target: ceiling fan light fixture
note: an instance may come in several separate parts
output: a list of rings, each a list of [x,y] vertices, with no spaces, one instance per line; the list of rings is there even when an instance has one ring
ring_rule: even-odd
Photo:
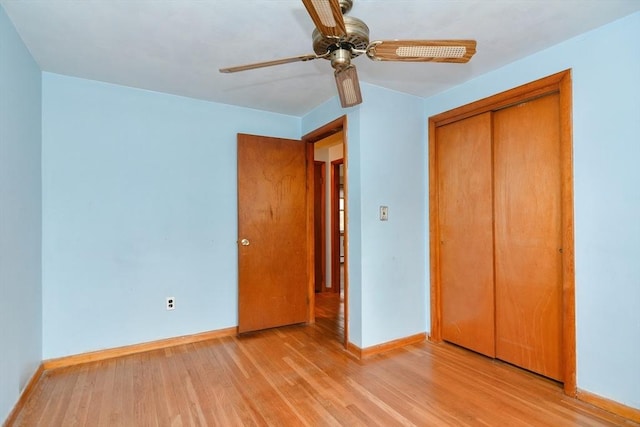
[[[466,52],[466,47],[462,46],[440,46],[415,45],[411,46],[401,46],[396,49],[396,55],[400,57],[431,58],[461,58],[465,56]]]
[[[353,66],[348,66],[340,70],[335,71],[335,75],[339,97],[343,108],[351,107],[360,104],[362,100],[359,84],[356,68]]]
[[[348,50],[343,48],[339,48],[332,51],[330,55],[331,65],[336,71],[340,71],[347,68],[351,66],[351,52]]]

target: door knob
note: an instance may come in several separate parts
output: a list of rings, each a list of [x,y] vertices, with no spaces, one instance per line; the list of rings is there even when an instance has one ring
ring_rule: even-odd
[[[248,246],[250,245],[250,241],[247,239],[245,238],[241,240],[241,245],[244,246]]]

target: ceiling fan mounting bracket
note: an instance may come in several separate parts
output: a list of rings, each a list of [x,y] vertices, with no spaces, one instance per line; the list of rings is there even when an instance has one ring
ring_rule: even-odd
[[[372,60],[376,61],[380,61],[380,59],[376,57],[376,47],[381,44],[382,44],[382,41],[374,41],[366,48],[366,52],[367,56],[368,57]]]
[[[339,2],[343,15],[349,12],[351,9],[353,5],[353,0],[339,0]]]

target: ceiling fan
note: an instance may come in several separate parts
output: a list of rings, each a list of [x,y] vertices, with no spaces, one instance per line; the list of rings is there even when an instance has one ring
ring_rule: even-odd
[[[333,68],[340,100],[343,108],[350,107],[360,104],[362,100],[356,68],[350,61],[363,53],[374,61],[436,62],[467,63],[476,51],[476,40],[399,40],[369,41],[369,29],[363,21],[345,14],[351,9],[354,0],[302,0],[316,27],[312,34],[314,54],[303,55],[220,69],[221,73],[230,73],[289,63],[307,61],[321,58],[330,60]]]

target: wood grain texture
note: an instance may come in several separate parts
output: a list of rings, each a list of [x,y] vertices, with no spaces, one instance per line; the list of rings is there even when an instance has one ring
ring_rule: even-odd
[[[319,1],[307,0],[302,0],[306,8],[318,31],[326,37],[343,37],[346,33],[346,29],[341,10],[338,0],[323,0]]]
[[[436,126],[440,126],[489,111],[494,111],[522,102],[523,100],[536,98],[551,93],[557,92],[561,89],[566,90],[566,83],[571,81],[570,76],[570,70],[566,70],[557,73],[497,94],[479,100],[439,114],[432,117],[431,118]]]
[[[346,348],[347,352],[356,359],[361,360],[383,353],[400,348],[402,348],[412,344],[418,343],[426,340],[426,333],[421,333],[394,340],[388,342],[365,348],[361,348],[353,343],[348,341]]]
[[[429,251],[428,258],[430,277],[430,310],[431,330],[429,334],[429,340],[435,343],[442,342],[442,292],[440,276],[440,233],[439,202],[437,156],[436,120],[431,116],[428,123],[428,132],[429,136],[428,147],[428,159],[429,181],[428,195],[429,201]]]
[[[430,62],[467,63],[476,52],[476,46],[477,44],[475,40],[386,40],[373,42],[367,52],[374,60],[387,61]],[[429,48],[441,49],[452,48],[464,48],[463,54],[458,56],[450,51],[446,54],[441,53],[436,53]]]
[[[386,352],[396,349],[405,347],[412,344],[422,342],[426,340],[426,333],[420,333],[401,338],[380,344],[364,348],[360,352],[361,358],[367,358]]]
[[[39,381],[41,377],[44,372],[44,367],[42,363],[41,363],[31,377],[21,392],[17,402],[12,410],[3,424],[3,426],[7,425],[11,425],[15,422],[16,418],[23,408],[28,400],[36,385]]]
[[[78,365],[84,363],[95,362],[159,349],[163,349],[174,346],[205,341],[217,338],[234,335],[237,333],[237,327],[231,327],[217,330],[159,340],[137,344],[84,353],[80,354],[45,360],[42,362],[43,369],[48,370]]]
[[[572,118],[572,80],[571,71],[563,73],[558,85],[560,116],[560,142],[562,217],[562,236],[563,258],[562,267],[563,297],[563,359],[564,387],[565,393],[571,396],[576,396],[577,390],[576,367],[576,338],[575,309],[575,261],[574,224],[573,161]]]
[[[572,126],[572,95],[571,70],[566,70],[552,75],[434,116],[429,118],[429,230],[431,286],[430,290],[431,302],[431,323],[430,340],[437,343],[442,340],[441,332],[442,328],[441,320],[442,314],[440,272],[440,249],[438,209],[439,202],[438,197],[436,157],[436,128],[473,116],[490,111],[496,111],[525,101],[534,99],[553,93],[558,93],[560,101],[560,152],[562,176],[562,232],[563,326],[563,373],[565,394],[575,396],[577,391],[576,378],[575,293],[575,267],[573,199]]]
[[[240,333],[308,321],[313,285],[312,265],[313,261],[313,187],[313,170],[312,163],[307,169],[307,157],[312,148],[309,144],[294,140],[238,134],[238,327]],[[241,243],[246,238],[247,246]]]
[[[327,291],[325,278],[326,272],[326,222],[325,218],[326,194],[325,188],[326,172],[326,162],[322,161],[314,161],[313,193],[314,203],[314,217],[313,221],[314,227],[314,279],[314,292],[323,292]]]
[[[341,271],[340,222],[340,170],[344,165],[344,159],[339,159],[331,161],[331,225],[331,270],[332,292],[341,293],[340,281]]]
[[[306,141],[301,141],[305,147],[305,173],[306,177],[305,196],[306,208],[305,223],[306,249],[305,253],[307,274],[306,275],[307,282],[306,289],[306,323],[315,323],[314,275],[315,265],[315,229],[314,188],[314,170],[313,166],[314,152],[314,145]]]
[[[75,366],[46,371],[10,427],[21,426],[238,426],[432,426],[456,425],[533,426],[634,426],[638,424],[564,395],[557,383],[449,344],[417,343],[360,361],[349,356],[338,339],[341,329],[335,322],[340,318],[337,298],[318,298],[317,321],[314,325],[297,325],[253,333],[240,337],[225,337]]]
[[[491,113],[485,113],[440,127],[436,130],[439,210],[438,214],[440,274],[442,306],[442,339],[489,356],[495,356],[495,329],[493,228],[492,187]]]
[[[581,390],[577,390],[577,398],[607,411],[618,415],[640,424],[640,409],[630,407],[609,399]]]
[[[557,380],[563,381],[562,339],[563,333],[562,274],[561,185],[558,94],[552,94],[494,112],[493,120],[495,198],[495,276],[496,314],[496,357]]]

